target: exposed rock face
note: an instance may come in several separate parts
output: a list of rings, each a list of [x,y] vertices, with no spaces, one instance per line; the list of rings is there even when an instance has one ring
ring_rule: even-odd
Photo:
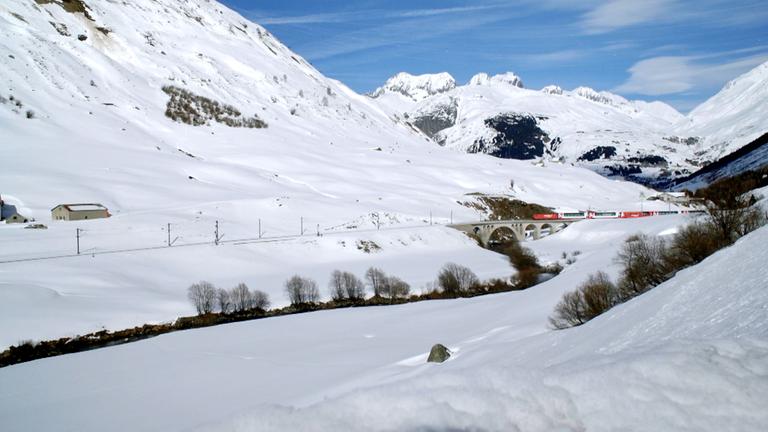
[[[669,165],[667,160],[661,156],[653,155],[643,155],[645,156],[632,157],[628,158],[628,162],[634,163],[639,165],[643,167],[661,167],[665,168]]]
[[[432,138],[439,132],[455,125],[457,114],[457,104],[456,100],[451,98],[448,103],[440,104],[435,105],[432,111],[419,113],[412,121],[413,125],[429,137]]]
[[[501,158],[527,160],[543,156],[547,145],[552,142],[548,134],[540,128],[536,117],[526,114],[504,114],[485,120],[485,125],[496,132],[490,140],[483,138],[479,139],[467,150],[471,153],[484,153]]]
[[[642,174],[642,170],[639,166],[635,165],[629,165],[625,166],[621,165],[614,165],[612,166],[605,166],[611,176],[615,176],[628,177],[637,174]]]
[[[583,154],[578,160],[581,161],[593,161],[599,159],[609,159],[617,155],[616,148],[613,146],[598,146]]]
[[[450,351],[443,344],[437,344],[432,347],[429,356],[427,360],[428,363],[442,363],[446,361],[451,355]]]

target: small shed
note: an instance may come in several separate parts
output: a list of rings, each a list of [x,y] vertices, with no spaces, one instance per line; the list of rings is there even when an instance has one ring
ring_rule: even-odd
[[[6,223],[10,224],[13,223],[27,223],[29,222],[28,218],[25,217],[17,212],[13,212],[12,214],[8,215],[6,215],[4,219]]]
[[[0,195],[0,221],[4,221],[7,223],[26,223],[30,221],[25,217],[19,213],[15,205],[7,204]]]
[[[62,204],[58,205],[51,210],[53,220],[66,220],[68,221],[107,218],[111,216],[107,208],[100,204],[96,203],[82,203],[78,204]]]

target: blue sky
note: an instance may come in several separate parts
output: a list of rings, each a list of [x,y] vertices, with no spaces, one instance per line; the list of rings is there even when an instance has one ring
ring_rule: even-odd
[[[225,4],[268,29],[292,49],[307,59],[327,76],[340,80],[359,92],[368,92],[379,86],[389,77],[402,71],[418,74],[448,71],[462,84],[478,72],[499,73],[511,70],[522,77],[527,88],[538,88],[552,83],[568,89],[581,85],[615,92],[634,99],[662,100],[685,112],[714,94],[729,80],[768,60],[768,2],[764,0],[524,0],[513,1],[485,0],[365,0],[357,1],[323,0],[284,0],[278,1],[224,0]]]

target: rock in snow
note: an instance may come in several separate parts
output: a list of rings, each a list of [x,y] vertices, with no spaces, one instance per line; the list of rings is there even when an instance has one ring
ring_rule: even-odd
[[[450,358],[451,354],[450,350],[442,344],[435,344],[431,349],[427,361],[429,363],[443,363]]]

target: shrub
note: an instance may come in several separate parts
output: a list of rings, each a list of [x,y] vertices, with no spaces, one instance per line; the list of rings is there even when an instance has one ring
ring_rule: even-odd
[[[536,285],[539,281],[539,277],[541,273],[546,271],[539,263],[537,258],[533,252],[522,246],[516,239],[509,239],[511,240],[501,245],[496,251],[506,255],[517,272],[513,279],[514,284],[516,289],[524,289]],[[565,257],[565,252],[562,253]],[[566,261],[567,265],[570,262]]]
[[[444,293],[450,296],[457,296],[468,292],[480,283],[476,274],[467,267],[452,263],[449,263],[444,265],[439,274],[438,273],[437,283]]]
[[[713,231],[717,238],[723,246],[732,244],[736,239],[747,234],[765,224],[765,214],[758,206],[753,206],[754,200],[742,195],[737,197],[729,198],[723,198],[710,202],[707,207],[706,214],[706,221],[713,227]]]
[[[540,269],[541,267],[536,256],[529,249],[522,247],[518,241],[513,240],[504,244],[500,252],[509,258],[512,265],[519,271],[526,269]]]
[[[240,111],[234,107],[193,93],[187,90],[174,86],[166,85],[161,88],[170,98],[166,106],[165,115],[175,121],[195,126],[205,125],[211,120],[236,128],[242,127],[249,128],[265,128],[269,126],[256,115],[252,117],[244,117]]]
[[[579,290],[565,293],[560,301],[555,308],[554,315],[548,319],[552,327],[556,329],[564,329],[580,325],[586,322],[586,318],[584,308],[584,301],[582,293]]]
[[[188,288],[188,298],[192,303],[196,309],[199,315],[207,314],[212,312],[216,301],[217,291],[213,284],[202,280],[201,282],[193,284]]]
[[[720,243],[712,232],[712,226],[705,223],[697,222],[682,228],[673,238],[667,258],[668,266],[672,268],[678,269],[699,263],[712,254],[720,248]]]
[[[582,284],[579,289],[584,300],[584,314],[587,320],[590,320],[606,311],[618,303],[618,293],[616,285],[612,282],[607,274],[600,271],[588,277],[587,281]]]
[[[554,314],[549,320],[552,327],[556,329],[562,329],[581,325],[598,316],[618,303],[618,290],[606,273],[598,272],[592,275],[574,291],[565,293],[555,309]]]
[[[520,290],[528,288],[537,285],[539,281],[539,277],[541,273],[538,269],[530,268],[526,268],[518,271],[513,277],[513,282],[516,289]]]
[[[625,301],[640,294],[661,283],[667,279],[669,274],[666,246],[664,239],[639,234],[627,239],[618,255],[617,260],[624,268],[619,286],[621,297]]]
[[[27,110],[25,114],[27,119],[34,119],[35,117],[35,112],[31,110]]]
[[[320,298],[319,292],[317,284],[314,280],[295,275],[285,282],[285,291],[290,301],[292,306],[298,306],[307,305],[319,302]]]

